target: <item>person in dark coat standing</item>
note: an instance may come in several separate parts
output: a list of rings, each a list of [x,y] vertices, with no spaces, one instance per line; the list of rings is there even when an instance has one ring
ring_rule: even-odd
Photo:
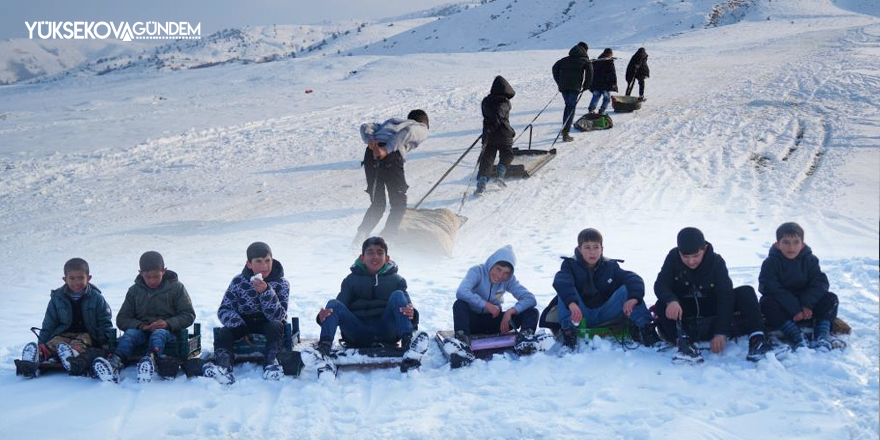
[[[643,47],[638,49],[629,62],[626,72],[626,79],[627,83],[626,96],[630,96],[635,82],[637,79],[639,86],[639,100],[644,102],[645,82],[644,80],[650,76],[649,68],[647,63],[648,55]]]
[[[763,332],[763,319],[754,288],[747,286],[734,287],[724,260],[704,238],[703,234],[698,228],[688,227],[681,230],[676,238],[678,246],[669,252],[654,285],[655,294],[658,299],[655,309],[663,335],[668,339],[676,338],[678,352],[673,359],[691,362],[702,362],[703,358],[691,340],[710,340],[712,353],[722,353],[729,337],[747,335],[749,341],[748,360],[756,361],[764,357],[771,347]],[[734,312],[739,312],[740,317],[734,321]]]
[[[593,76],[593,70],[587,53],[588,47],[586,43],[581,42],[570,49],[568,56],[557,61],[552,68],[553,77],[564,100],[565,104],[563,119],[562,137],[564,142],[574,141],[569,133],[575,115],[577,103],[581,93],[590,87]]]
[[[367,185],[366,192],[370,195],[371,204],[364,216],[352,245],[359,246],[362,241],[367,238],[383,216],[386,205],[386,189],[391,207],[382,235],[390,238],[396,236],[407,205],[406,193],[408,188],[405,177],[404,166],[407,152],[418,147],[428,137],[429,121],[427,113],[419,108],[409,112],[406,119],[398,118],[391,118],[382,123],[365,123],[359,128],[362,139],[366,145],[363,163]]]
[[[482,100],[481,107],[483,118],[483,130],[482,134],[483,148],[479,160],[479,166],[477,186],[475,194],[480,194],[484,192],[490,176],[493,163],[497,154],[500,153],[500,160],[496,170],[497,178],[504,179],[514,156],[512,147],[515,133],[509,122],[509,115],[511,108],[510,100],[515,96],[515,92],[506,79],[501,76],[496,76],[491,87],[489,95]]]
[[[594,113],[600,97],[603,99],[600,107],[597,114],[604,114],[611,100],[610,95],[611,91],[618,91],[617,82],[616,70],[614,65],[612,49],[606,47],[598,59],[594,60],[594,69],[593,80],[590,89],[592,96],[588,110],[590,113]]]

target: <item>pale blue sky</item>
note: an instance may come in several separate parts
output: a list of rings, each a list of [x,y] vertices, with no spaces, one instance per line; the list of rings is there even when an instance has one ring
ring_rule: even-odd
[[[0,0],[0,39],[13,38],[28,38],[28,31],[24,22],[45,21],[155,21],[164,22],[168,21],[201,23],[201,34],[205,36],[223,28],[267,24],[309,24],[324,20],[373,19],[388,17],[430,8],[439,5],[460,2],[456,0],[264,0],[241,1],[223,0]]]

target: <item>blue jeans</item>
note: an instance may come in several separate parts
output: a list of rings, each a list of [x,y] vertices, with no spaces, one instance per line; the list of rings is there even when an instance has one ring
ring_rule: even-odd
[[[604,113],[607,108],[609,104],[611,99],[610,95],[610,91],[592,91],[592,98],[589,105],[588,110],[591,111],[595,109],[600,97],[602,97],[602,103],[600,109],[600,113]]]
[[[573,124],[574,120],[579,93],[575,92],[562,92],[562,95],[565,105],[563,116],[563,131],[568,132]]]
[[[165,329],[154,330],[153,332],[148,332],[136,329],[128,329],[119,340],[116,349],[116,354],[124,359],[131,357],[136,347],[146,344],[148,344],[149,351],[160,355],[164,354],[166,344],[175,340],[174,335],[169,331]]]
[[[403,291],[398,290],[391,294],[383,314],[379,317],[368,319],[362,319],[349,310],[346,305],[333,299],[328,302],[326,308],[334,310],[322,324],[320,339],[326,341],[333,341],[338,327],[343,332],[345,341],[357,345],[367,345],[373,342],[395,342],[405,335],[413,332],[412,322],[398,310],[408,305],[408,300]]]
[[[628,292],[626,286],[622,286],[617,289],[605,303],[600,307],[591,309],[586,307],[581,297],[578,295],[578,304],[588,327],[592,327],[617,318],[623,315],[623,305],[627,300]],[[629,318],[636,326],[642,327],[650,323],[652,319],[650,313],[643,301],[634,307]],[[562,329],[574,328],[575,326],[571,319],[571,312],[561,298],[558,298],[558,317]]]

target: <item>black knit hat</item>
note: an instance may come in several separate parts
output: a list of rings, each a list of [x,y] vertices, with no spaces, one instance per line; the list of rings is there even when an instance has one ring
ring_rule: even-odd
[[[148,251],[143,253],[139,261],[139,266],[141,271],[165,270],[164,260],[161,254],[155,251]]]
[[[677,238],[678,250],[681,255],[690,255],[695,254],[705,247],[706,244],[703,233],[698,229],[693,227],[688,227],[681,230],[678,234]]]
[[[268,244],[261,242],[254,242],[248,246],[247,251],[246,249],[247,260],[250,261],[256,258],[260,258],[268,256],[272,257],[272,252]]]

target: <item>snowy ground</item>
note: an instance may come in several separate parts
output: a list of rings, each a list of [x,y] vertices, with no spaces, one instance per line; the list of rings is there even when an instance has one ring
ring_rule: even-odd
[[[681,226],[699,226],[729,265],[734,283],[757,285],[757,274],[780,222],[799,221],[841,301],[840,315],[854,327],[847,350],[825,354],[805,353],[754,364],[745,361],[745,340],[696,367],[672,366],[669,355],[642,348],[629,351],[605,340],[564,359],[541,355],[515,361],[502,359],[451,372],[434,345],[422,370],[403,377],[397,370],[342,373],[335,382],[306,377],[267,384],[253,365],[237,369],[238,383],[226,389],[209,379],[161,381],[139,386],[129,368],[119,386],[52,374],[30,382],[14,376],[13,360],[42,318],[50,289],[61,286],[61,266],[72,256],[84,257],[115,312],[136,274],[138,255],[155,248],[188,287],[209,350],[221,294],[244,262],[244,248],[255,239],[269,242],[292,284],[290,314],[302,317],[304,336],[317,337],[313,315],[336,291],[354,256],[347,248],[366,207],[357,125],[422,107],[431,115],[432,138],[407,158],[411,204],[419,199],[480,133],[479,103],[496,74],[503,74],[517,91],[510,122],[517,128],[525,126],[556,92],[548,69],[569,47],[517,52],[330,57],[183,72],[106,76],[0,88],[0,281],[0,437],[4,438],[349,438],[476,438],[741,439],[745,438],[870,439],[880,436],[880,343],[878,309],[880,194],[880,19],[838,10],[829,2],[759,2],[773,18],[670,36],[646,43],[652,71],[644,110],[614,116],[615,129],[576,136],[539,175],[478,200],[467,200],[460,213],[469,219],[459,234],[454,257],[440,260],[402,254],[396,257],[427,331],[451,329],[454,291],[468,267],[506,243],[518,253],[517,277],[536,294],[541,308],[553,297],[551,282],[561,256],[573,252],[578,230],[594,226],[604,233],[606,256],[623,259],[651,285]],[[472,184],[476,154],[470,155],[424,205],[458,210],[463,192]],[[561,120],[562,100],[558,96],[535,125],[535,148],[549,148]],[[636,45],[616,46],[620,78]]]

